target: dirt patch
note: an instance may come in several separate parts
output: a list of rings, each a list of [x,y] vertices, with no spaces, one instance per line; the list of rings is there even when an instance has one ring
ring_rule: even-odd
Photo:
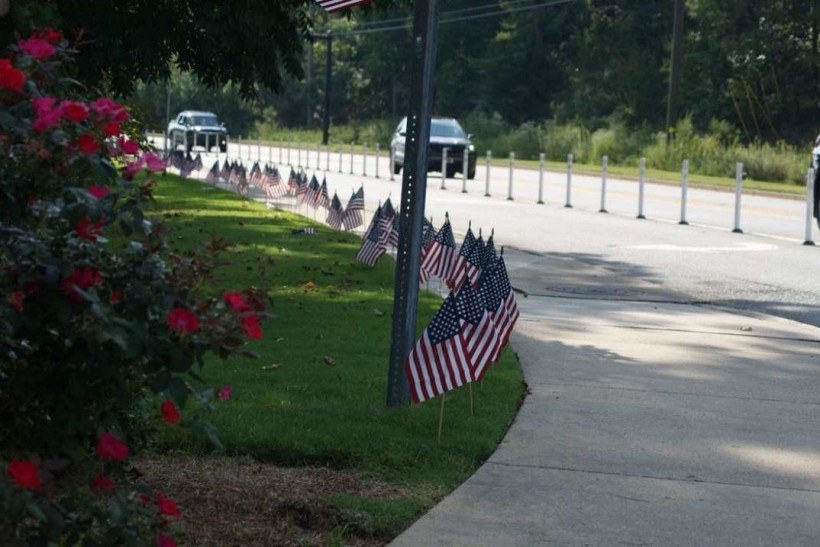
[[[330,503],[332,496],[338,494],[391,498],[402,497],[404,492],[391,486],[364,479],[356,473],[311,467],[301,468],[286,468],[254,461],[219,457],[159,456],[139,459],[135,465],[144,475],[142,479],[152,490],[160,490],[179,504],[183,516],[176,520],[172,533],[180,545],[259,546],[279,545],[283,546],[324,545],[342,539],[344,544],[367,546],[383,545],[392,538],[376,537],[345,517],[341,511]],[[338,537],[344,529],[344,538]]]

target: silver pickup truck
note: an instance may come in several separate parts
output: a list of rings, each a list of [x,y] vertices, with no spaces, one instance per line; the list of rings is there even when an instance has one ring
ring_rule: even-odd
[[[187,111],[180,112],[168,125],[167,134],[171,149],[176,151],[178,146],[182,146],[186,152],[191,150],[195,147],[202,147],[206,152],[210,152],[213,147],[218,147],[219,151],[223,153],[227,151],[227,130],[223,123],[220,123],[215,113],[200,111]]]

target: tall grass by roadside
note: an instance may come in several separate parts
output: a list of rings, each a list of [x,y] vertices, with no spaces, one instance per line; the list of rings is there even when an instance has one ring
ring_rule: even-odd
[[[565,161],[570,152],[577,164],[599,165],[602,157],[607,155],[611,166],[636,166],[640,157],[645,157],[649,169],[679,173],[684,159],[689,160],[690,173],[714,177],[734,178],[736,162],[742,162],[747,177],[758,181],[804,185],[810,150],[802,150],[785,142],[741,144],[737,133],[729,123],[715,120],[705,133],[697,133],[689,117],[681,120],[674,129],[674,138],[668,144],[665,133],[654,133],[647,127],[632,128],[613,118],[603,127],[590,128],[579,122],[561,124],[554,121],[528,122],[516,127],[510,126],[498,116],[474,113],[461,120],[465,130],[473,135],[473,141],[480,155],[491,149],[495,158],[505,157],[513,151],[520,160],[535,160],[543,151],[548,161]],[[396,120],[376,120],[351,126],[332,127],[332,143],[380,143],[383,151],[388,149]],[[293,130],[257,125],[257,136],[266,139],[307,143],[319,143],[322,137],[321,130]]]

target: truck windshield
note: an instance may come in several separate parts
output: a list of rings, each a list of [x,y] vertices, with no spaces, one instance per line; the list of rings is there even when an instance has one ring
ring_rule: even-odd
[[[218,126],[219,124],[216,116],[208,115],[196,115],[191,117],[192,125],[199,126]]]
[[[465,134],[459,125],[452,121],[447,121],[431,120],[431,135],[433,136],[451,138],[465,138]]]

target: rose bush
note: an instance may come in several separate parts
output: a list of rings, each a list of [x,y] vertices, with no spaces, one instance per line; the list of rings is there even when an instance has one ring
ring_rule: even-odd
[[[149,198],[155,182],[149,173],[163,168],[165,163],[120,130],[132,121],[126,108],[107,97],[89,97],[89,90],[66,75],[75,54],[57,30],[42,29],[8,47],[0,60],[0,295],[0,432],[0,544],[174,545],[166,527],[182,510],[164,493],[144,491],[134,482],[130,458],[143,447],[154,424],[189,427],[218,443],[212,427],[200,418],[201,412],[181,413],[190,400],[203,409],[230,396],[230,386],[210,387],[196,374],[207,353],[253,355],[243,347],[246,339],[262,337],[259,321],[265,315],[266,295],[253,289],[221,295],[206,294],[213,256],[225,246],[221,241],[206,241],[200,250],[182,254],[171,252],[165,244],[161,224],[145,217],[141,205]],[[154,418],[146,420],[141,408],[151,407]]]

